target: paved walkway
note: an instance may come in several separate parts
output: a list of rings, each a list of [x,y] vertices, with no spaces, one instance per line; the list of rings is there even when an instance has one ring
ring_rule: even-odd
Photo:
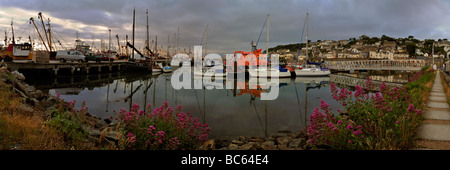
[[[417,149],[450,150],[450,108],[446,98],[443,85],[441,79],[440,75],[440,71],[438,71],[434,81],[429,98],[426,106],[424,115],[425,119],[418,131],[418,135],[420,139],[417,142],[418,147]]]

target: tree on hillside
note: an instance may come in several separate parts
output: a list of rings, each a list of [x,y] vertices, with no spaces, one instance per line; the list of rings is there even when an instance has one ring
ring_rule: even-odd
[[[417,48],[415,44],[413,43],[408,43],[405,48],[406,48],[407,53],[408,51],[409,56],[414,56],[415,54],[416,48]]]
[[[391,37],[384,35],[382,35],[381,40],[383,43],[386,39],[386,41],[395,41],[395,39]]]

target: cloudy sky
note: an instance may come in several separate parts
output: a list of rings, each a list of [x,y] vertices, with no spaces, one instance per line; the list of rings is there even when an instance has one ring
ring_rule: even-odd
[[[167,49],[168,35],[172,49],[175,45],[174,35],[180,27],[179,42],[179,48],[184,49],[196,45],[200,45],[206,25],[208,24],[208,52],[215,52],[220,54],[232,53],[236,50],[250,50],[250,41],[257,40],[267,15],[270,14],[269,41],[269,48],[280,44],[299,43],[307,11],[309,15],[309,37],[312,41],[321,40],[339,40],[364,35],[380,37],[384,35],[395,37],[405,37],[412,35],[419,39],[431,39],[448,38],[450,34],[450,1],[442,0],[57,0],[0,0],[0,29],[2,33],[5,29],[10,35],[10,22],[13,17],[16,36],[26,37],[30,35],[37,39],[37,35],[28,21],[31,16],[37,20],[37,12],[42,12],[45,18],[50,18],[56,38],[73,45],[77,30],[81,39],[90,44],[93,39],[98,47],[101,38],[108,42],[108,28],[113,36],[113,46],[117,46],[117,42],[114,37],[117,33],[122,41],[127,34],[131,40],[133,7],[136,7],[136,46],[144,47],[146,20],[145,10],[149,9],[149,23],[151,40],[158,36],[158,44]],[[265,49],[266,35],[265,29],[257,47]],[[0,33],[1,40],[5,34]]]

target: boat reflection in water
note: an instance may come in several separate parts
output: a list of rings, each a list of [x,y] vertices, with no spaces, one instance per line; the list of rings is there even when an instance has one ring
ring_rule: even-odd
[[[243,80],[234,79],[230,80],[225,77],[215,77],[209,78],[194,76],[193,71],[188,69],[174,68],[174,73],[144,74],[115,74],[84,78],[75,78],[76,81],[69,81],[61,76],[54,85],[46,88],[52,96],[59,92],[62,99],[66,101],[77,100],[76,107],[80,108],[82,101],[86,101],[90,113],[101,118],[108,118],[115,115],[121,108],[129,109],[133,103],[140,105],[143,110],[149,103],[154,107],[160,107],[166,100],[172,108],[182,104],[182,112],[189,112],[203,123],[208,123],[211,128],[211,138],[232,138],[240,136],[258,136],[262,137],[269,136],[283,130],[295,132],[306,126],[313,109],[320,106],[320,100],[327,101],[332,107],[339,108],[339,104],[332,99],[328,85],[329,77],[311,78],[305,78],[301,77],[278,79],[278,82],[267,79],[267,81],[260,81],[256,78],[248,77]],[[177,78],[181,81],[188,80],[191,89],[181,88],[175,88],[172,81]],[[278,96],[273,100],[261,100],[261,95],[269,93],[278,87]],[[72,93],[62,93],[63,88],[78,88]],[[176,71],[184,72],[186,76],[182,74]]]

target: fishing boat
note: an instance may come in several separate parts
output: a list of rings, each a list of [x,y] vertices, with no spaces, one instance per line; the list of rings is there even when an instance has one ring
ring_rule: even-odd
[[[152,72],[162,72],[162,67],[161,63],[158,63],[152,67]]]
[[[167,66],[163,66],[162,63],[157,63],[157,66],[159,67],[154,67],[152,71],[154,71],[158,72],[158,68],[160,73],[161,70],[163,73],[168,73],[172,72],[172,68],[171,67],[166,65]]]
[[[164,66],[163,69],[164,74],[165,73],[169,73],[172,72],[172,68],[169,66]]]
[[[31,44],[31,40],[30,38],[30,43],[27,42],[23,43],[17,43],[15,40],[14,32],[13,21],[11,21],[12,41],[12,43],[8,44],[7,38],[6,36],[5,38],[5,47],[1,47],[0,50],[0,61],[4,60],[8,62],[10,61],[17,60],[31,60],[33,55],[32,56],[33,48]],[[6,33],[5,31],[5,37]]]
[[[313,63],[308,61],[308,50],[307,52],[308,46],[308,18],[309,14],[307,12],[306,19],[306,64],[299,66],[300,65],[295,65],[294,69],[296,77],[297,76],[306,77],[323,76],[327,76],[331,74],[330,70],[327,68],[323,68],[321,63]],[[300,42],[299,52],[297,56],[298,57],[300,52],[301,44]]]

